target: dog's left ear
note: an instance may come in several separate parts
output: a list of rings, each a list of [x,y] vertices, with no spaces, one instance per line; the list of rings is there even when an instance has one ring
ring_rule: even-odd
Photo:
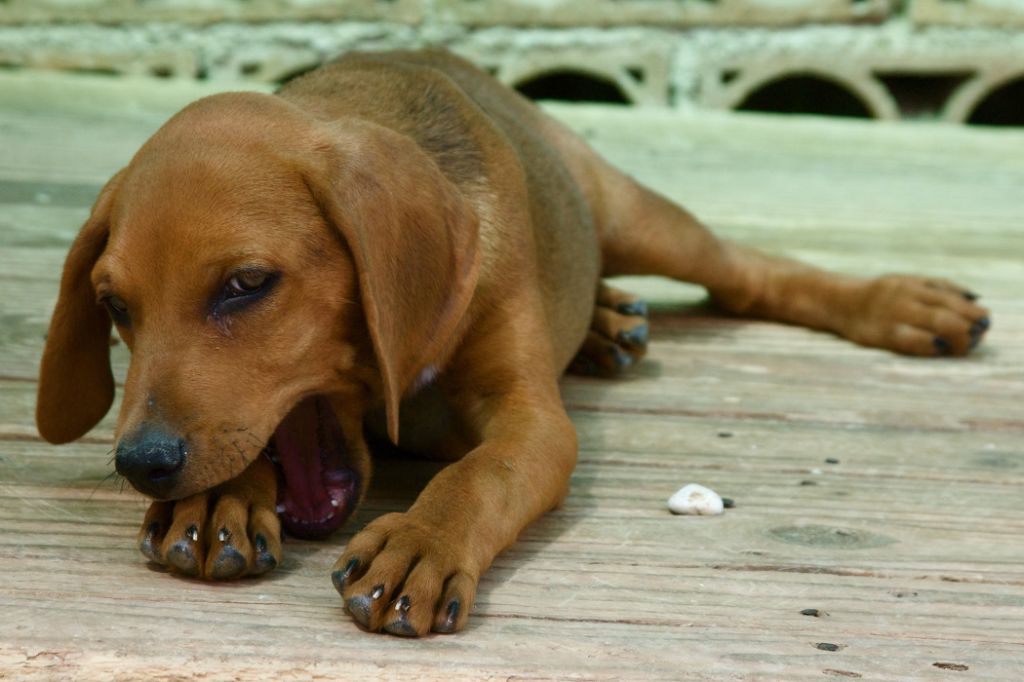
[[[65,262],[57,303],[51,321],[41,363],[36,409],[37,428],[44,439],[55,444],[65,443],[80,437],[97,423],[108,411],[114,397],[114,383],[109,358],[111,321],[107,312],[97,304],[90,276],[94,265],[106,247],[109,231],[109,209],[122,173],[117,173],[101,191],[90,216],[73,242]]]
[[[355,263],[363,309],[382,378],[389,438],[398,443],[399,403],[420,372],[450,349],[473,294],[479,272],[479,219],[474,209],[428,154],[408,137],[371,123],[346,123],[344,131],[332,131],[327,142],[318,145],[316,169],[305,178],[325,217],[346,241]]]

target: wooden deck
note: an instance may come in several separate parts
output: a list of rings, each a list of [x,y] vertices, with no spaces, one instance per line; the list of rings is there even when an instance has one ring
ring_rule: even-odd
[[[431,467],[402,461],[386,461],[368,502],[341,536],[327,543],[286,542],[286,562],[267,579],[210,585],[175,578],[148,567],[133,542],[146,502],[110,481],[111,416],[79,443],[57,448],[40,441],[32,424],[38,360],[64,254],[100,185],[171,112],[202,93],[196,85],[0,74],[0,602],[0,678],[49,680],[566,679],[963,679],[1020,681],[1024,673],[1024,133],[826,121],[565,107],[552,109],[616,162],[694,210],[723,234],[850,272],[918,271],[957,279],[980,293],[994,312],[989,341],[970,359],[917,360],[854,347],[830,336],[778,325],[723,319],[701,309],[699,289],[655,281],[629,283],[657,303],[650,356],[629,379],[612,382],[574,378],[564,381],[564,396],[581,436],[580,461],[567,504],[525,532],[484,577],[472,618],[464,633],[413,641],[362,633],[345,617],[327,572],[352,531],[382,512],[407,507]],[[674,518],[664,507],[670,492],[695,480],[737,501],[722,517]],[[117,371],[127,366],[124,348],[116,347]]]

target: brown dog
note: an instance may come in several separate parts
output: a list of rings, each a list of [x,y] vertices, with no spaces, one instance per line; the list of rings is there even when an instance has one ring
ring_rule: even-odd
[[[80,437],[108,411],[115,390],[107,355],[111,320],[132,352],[116,434],[116,467],[138,490],[155,498],[139,536],[147,557],[185,574],[220,579],[263,573],[280,560],[281,523],[294,536],[324,537],[347,519],[367,488],[372,467],[364,433],[384,407],[381,430],[402,447],[451,459],[406,513],[381,516],[353,538],[334,568],[333,579],[352,617],[367,629],[405,635],[459,631],[470,612],[479,576],[528,524],[563,499],[577,453],[576,434],[559,399],[558,378],[582,346],[581,367],[611,369],[642,353],[645,338],[642,305],[600,284],[602,275],[653,273],[703,285],[724,310],[832,331],[859,343],[917,355],[966,354],[988,327],[988,313],[962,288],[940,281],[894,276],[871,280],[835,275],[718,240],[687,213],[606,164],[569,130],[471,65],[442,52],[351,55],[288,84],[278,95],[226,94],[201,99],[172,118],[105,187],[69,254],[42,363],[37,416],[39,431],[51,443]]]

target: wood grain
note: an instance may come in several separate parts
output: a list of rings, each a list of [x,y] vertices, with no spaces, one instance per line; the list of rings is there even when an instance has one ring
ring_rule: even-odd
[[[620,382],[567,377],[562,392],[581,437],[580,457],[567,503],[527,530],[485,576],[469,627],[459,635],[411,641],[362,633],[344,616],[327,572],[352,533],[378,514],[405,508],[437,466],[426,462],[384,458],[367,502],[339,536],[326,543],[287,541],[284,564],[266,579],[211,585],[175,578],[148,567],[133,542],[146,502],[109,475],[113,413],[82,441],[56,448],[39,441],[32,424],[38,360],[64,253],[99,186],[173,110],[212,87],[0,73],[0,384],[0,678],[36,680],[572,679],[577,680],[668,679],[818,680],[835,678],[1020,680],[1024,664],[1024,305],[1024,133],[751,116],[694,115],[585,107],[551,107],[616,163],[692,208],[722,234],[849,272],[917,271],[956,279],[977,290],[994,312],[994,328],[982,349],[966,360],[916,360],[851,346],[828,335],[777,325],[723,318],[704,308],[700,289],[634,277],[620,283],[653,301],[651,356]],[[664,507],[668,495],[690,480],[706,484],[737,501],[722,517],[673,518]],[[121,346],[113,348],[115,372],[122,376],[128,359]]]

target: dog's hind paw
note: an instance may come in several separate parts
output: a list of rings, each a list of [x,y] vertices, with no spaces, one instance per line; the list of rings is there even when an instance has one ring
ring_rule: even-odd
[[[982,341],[991,324],[989,310],[977,304],[977,295],[955,284],[942,280],[912,276],[890,275],[868,281],[855,290],[853,302],[845,316],[840,319],[839,330],[842,335],[862,345],[885,348],[904,354],[922,356],[964,356]]]
[[[646,305],[642,300],[601,283],[589,331],[582,346],[570,365],[569,371],[578,374],[605,377],[617,377],[642,358],[646,353],[649,331]]]
[[[458,545],[447,546],[440,538],[443,534],[406,514],[393,513],[378,518],[352,539],[335,565],[332,574],[332,581],[343,599],[346,611],[363,629],[403,636],[423,636],[430,632],[454,633],[464,626],[475,596],[478,572],[455,551]]]
[[[261,574],[273,569],[281,560],[281,527],[275,508],[276,484],[272,464],[261,457],[238,478],[209,491],[176,501],[157,501],[152,503],[146,515],[138,537],[139,549],[149,560],[183,575],[211,580],[225,580]]]

